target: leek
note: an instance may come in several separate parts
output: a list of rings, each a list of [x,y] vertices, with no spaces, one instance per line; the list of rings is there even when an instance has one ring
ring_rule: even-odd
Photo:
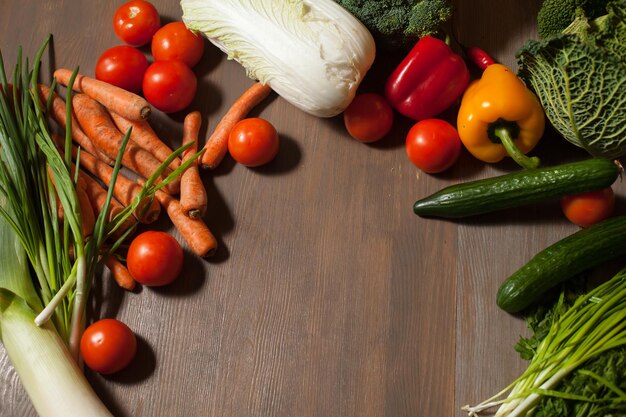
[[[292,104],[310,114],[321,117],[332,117],[342,112],[351,102],[360,83],[374,61],[376,50],[373,37],[363,24],[333,0],[182,0],[183,21],[190,30],[204,34],[215,45],[245,68],[249,77],[269,86],[278,94]]]
[[[0,339],[36,411],[43,417],[65,417],[112,416],[94,392],[51,322],[40,327],[34,323],[35,309],[40,308],[41,304],[31,278],[27,256],[14,231],[4,219],[0,216],[0,260],[3,266],[0,275]]]
[[[463,407],[469,416],[476,416],[494,407],[498,407],[495,417],[530,417],[538,401],[545,396],[553,396],[567,398],[568,394],[559,392],[559,383],[586,362],[611,349],[626,345],[626,268],[609,280],[576,299],[573,305],[560,315],[554,318],[547,334],[537,347],[535,354],[528,367],[519,378],[501,392],[477,405]],[[559,306],[564,303],[564,296],[560,295]],[[576,398],[584,401],[586,398]]]

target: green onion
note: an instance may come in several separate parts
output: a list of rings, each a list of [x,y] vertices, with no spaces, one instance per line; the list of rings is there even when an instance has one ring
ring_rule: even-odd
[[[547,334],[537,347],[535,354],[524,373],[509,386],[491,398],[475,406],[467,406],[463,408],[471,416],[478,416],[482,412],[494,407],[499,407],[495,415],[512,417],[532,415],[532,411],[540,399],[545,396],[550,396],[566,398],[568,394],[559,392],[557,387],[561,381],[586,362],[611,349],[626,345],[626,269],[621,271],[612,278],[579,298],[562,315],[555,317]],[[564,303],[563,294],[557,303]],[[602,377],[597,377],[598,381],[602,383]],[[577,396],[577,400],[585,399]]]

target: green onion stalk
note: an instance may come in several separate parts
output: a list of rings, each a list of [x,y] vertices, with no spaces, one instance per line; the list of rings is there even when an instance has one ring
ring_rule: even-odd
[[[471,416],[478,416],[485,411],[498,406],[495,417],[505,417],[532,416],[534,408],[543,397],[555,397],[592,403],[598,400],[580,395],[573,396],[567,393],[559,391],[559,383],[585,363],[612,349],[626,345],[626,268],[609,280],[576,299],[573,305],[562,314],[555,317],[546,336],[539,344],[527,368],[520,377],[499,393],[477,405],[462,407]],[[606,381],[607,387],[622,401],[626,401],[626,394]],[[565,301],[565,297],[562,293],[557,303],[557,312]],[[599,375],[596,379],[601,383],[605,380]]]
[[[72,175],[71,130],[71,106],[72,82],[78,72],[76,68],[67,90],[67,113],[64,151],[57,148],[48,123],[50,98],[43,104],[36,91],[43,54],[51,40],[50,35],[37,52],[32,69],[23,60],[20,48],[10,84],[0,52],[0,249],[0,339],[36,410],[42,416],[111,416],[82,374],[79,344],[86,320],[86,308],[93,278],[108,256],[112,256],[134,229],[127,230],[121,237],[113,237],[124,222],[146,198],[154,198],[154,193],[175,179],[199,156],[200,151],[160,182],[155,183],[170,163],[191,145],[180,146],[148,179],[134,200],[110,221],[106,218],[116,178],[121,168],[122,156],[132,131],[127,132],[116,159],[105,205],[96,220],[93,233],[88,237],[83,236],[83,226],[76,189],[77,175],[80,163],[80,150],[76,162],[76,171]],[[63,210],[63,221],[59,220],[59,204]]]

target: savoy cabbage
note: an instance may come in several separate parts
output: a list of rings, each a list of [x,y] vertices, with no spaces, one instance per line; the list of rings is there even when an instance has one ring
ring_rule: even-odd
[[[550,123],[568,141],[584,149],[593,156],[615,158],[626,155],[626,0],[615,0],[607,3],[607,14],[590,21],[581,15],[562,33],[541,41],[529,40],[518,52],[518,74],[538,95]]]

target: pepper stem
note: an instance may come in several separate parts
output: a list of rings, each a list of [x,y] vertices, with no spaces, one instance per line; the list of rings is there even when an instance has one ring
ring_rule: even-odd
[[[539,157],[529,157],[520,150],[514,142],[509,129],[505,126],[499,126],[494,131],[495,134],[507,151],[510,157],[517,163],[524,168],[527,169],[537,168],[540,163]]]

